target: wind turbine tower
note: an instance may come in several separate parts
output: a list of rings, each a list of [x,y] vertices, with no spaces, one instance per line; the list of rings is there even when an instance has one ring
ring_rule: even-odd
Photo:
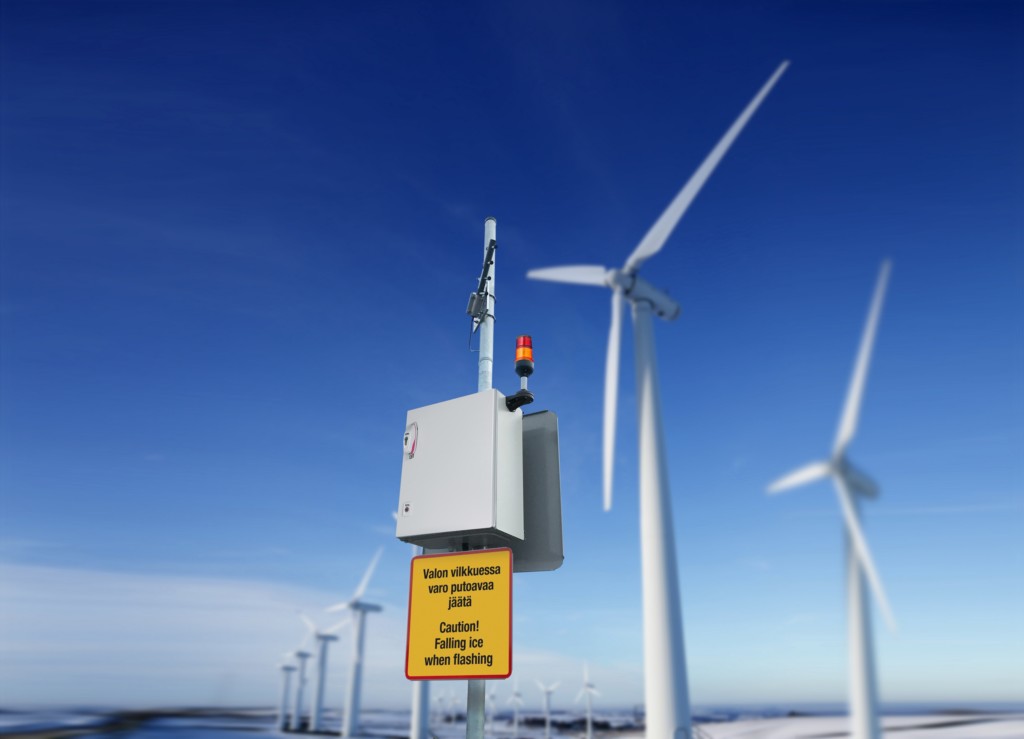
[[[665,449],[660,410],[660,393],[655,353],[652,314],[671,321],[680,315],[680,305],[637,274],[647,259],[659,252],[713,171],[789,64],[784,61],[735,121],[632,252],[620,270],[597,265],[575,265],[532,270],[526,275],[533,279],[610,288],[612,292],[610,332],[606,363],[604,410],[603,476],[604,510],[611,510],[614,448],[622,311],[624,299],[631,303],[634,330],[638,413],[639,473],[644,643],[644,675],[647,736],[656,739],[691,737],[691,720],[683,634],[683,627]]]
[[[539,681],[535,681],[538,687],[543,693],[544,697],[544,702],[543,700],[545,719],[545,739],[550,739],[551,735],[551,723],[550,702],[551,694],[556,690],[560,683],[556,682],[547,687]]]
[[[281,664],[280,668],[282,672],[282,689],[277,722],[278,729],[282,731],[286,729],[288,724],[288,713],[290,693],[290,689],[292,673],[296,672],[296,666],[289,664]]]
[[[364,602],[362,599],[383,550],[378,548],[365,573],[362,580],[350,600],[329,607],[327,611],[351,610],[354,619],[353,638],[353,652],[346,708],[341,733],[342,737],[354,737],[358,729],[358,722],[364,647],[364,632],[366,613],[381,612],[382,606]]]
[[[322,731],[322,718],[327,667],[327,652],[329,644],[338,640],[336,633],[349,622],[347,618],[324,630],[320,631],[312,620],[307,617],[304,613],[300,612],[299,616],[307,628],[309,636],[313,637],[316,643],[317,655],[317,679],[314,694],[310,725],[311,731]]]
[[[588,673],[588,666],[584,662],[583,673],[583,685],[576,699],[576,702],[585,697],[586,701],[586,739],[593,739],[592,718],[592,702],[593,696],[599,695],[594,684],[590,681]]]
[[[877,498],[879,489],[876,483],[847,459],[846,451],[856,432],[868,371],[890,271],[890,264],[887,259],[881,266],[830,458],[806,465],[786,475],[769,486],[768,493],[774,494],[829,477],[833,482],[845,525],[845,544],[847,603],[849,704],[852,739],[877,739],[881,736],[878,706],[878,695],[870,617],[866,592],[868,583],[891,629],[895,625],[890,606],[863,533],[860,521],[860,498]]]
[[[290,729],[298,732],[301,728],[301,722],[304,709],[304,692],[306,681],[306,667],[307,661],[311,655],[309,652],[304,651],[300,649],[287,655],[293,657],[298,660],[298,669],[297,684],[294,705],[291,716]]]

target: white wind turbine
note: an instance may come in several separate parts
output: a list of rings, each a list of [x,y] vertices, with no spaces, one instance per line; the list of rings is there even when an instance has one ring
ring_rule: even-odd
[[[593,735],[592,726],[592,702],[593,696],[599,695],[594,684],[590,681],[588,673],[588,666],[584,662],[583,673],[583,685],[576,699],[576,703],[582,698],[586,697],[586,739],[592,739]]]
[[[293,708],[290,721],[290,729],[298,732],[301,728],[301,722],[304,709],[304,692],[306,681],[306,664],[311,654],[303,650],[300,645],[299,649],[293,652],[286,653],[286,657],[293,658],[298,661],[297,680],[296,690]]]
[[[691,723],[676,557],[660,407],[660,394],[654,347],[652,313],[671,321],[681,312],[677,303],[638,275],[638,270],[647,259],[659,252],[713,171],[789,64],[784,61],[751,101],[639,243],[620,270],[594,265],[576,265],[530,270],[528,278],[558,282],[605,287],[612,289],[611,322],[607,354],[604,403],[603,470],[604,510],[611,510],[613,465],[623,299],[628,299],[632,306],[635,346],[638,414],[641,541],[643,596],[645,708],[649,738],[690,737]]]
[[[519,721],[519,710],[524,704],[517,679],[512,696],[509,698],[508,703],[513,705],[513,739],[518,739]]]
[[[426,680],[412,681],[412,694],[409,739],[429,739],[430,711],[430,705],[429,690],[430,682]],[[415,557],[423,554],[423,548],[415,544],[411,544],[412,554]],[[393,511],[392,516],[397,522],[398,516],[397,511]]]
[[[492,681],[487,692],[486,709],[486,719],[487,733],[493,734],[493,722],[495,710],[495,704],[497,697],[497,685]]]
[[[859,497],[875,498],[879,494],[876,483],[847,459],[846,451],[856,432],[873,346],[890,272],[890,264],[887,259],[881,266],[832,451],[830,459],[808,464],[786,475],[769,486],[768,493],[773,494],[828,477],[832,479],[845,523],[849,691],[852,739],[877,739],[880,735],[877,688],[869,611],[865,593],[865,577],[891,629],[895,626],[889,603],[876,569],[860,524]]]
[[[550,702],[551,694],[556,690],[560,683],[556,682],[547,687],[539,681],[535,681],[538,687],[544,693],[544,702],[543,700],[545,719],[545,739],[550,739],[551,735],[551,725]]]
[[[358,723],[364,644],[364,630],[366,613],[381,612],[382,606],[361,601],[383,550],[381,547],[375,554],[351,599],[328,608],[327,611],[350,610],[354,616],[353,641],[353,652],[348,691],[348,696],[341,735],[345,737],[354,737],[358,729]]]
[[[322,721],[324,693],[327,669],[327,651],[330,643],[337,640],[336,632],[349,623],[349,618],[345,619],[324,630],[320,630],[310,618],[300,611],[298,615],[305,625],[308,632],[307,639],[311,637],[315,640],[317,653],[317,675],[310,724],[310,731],[320,731],[322,727]]]
[[[282,689],[279,707],[277,726],[279,730],[284,731],[288,725],[288,713],[290,693],[290,688],[292,673],[296,672],[296,666],[289,664],[281,664],[280,668],[282,672]]]

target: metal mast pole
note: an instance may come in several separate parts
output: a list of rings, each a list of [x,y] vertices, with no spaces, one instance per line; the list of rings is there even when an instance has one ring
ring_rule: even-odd
[[[478,365],[478,393],[492,388],[494,333],[494,323],[496,252],[493,256],[486,291],[486,311],[479,328],[480,342]],[[467,739],[483,739],[485,718],[485,682],[481,680],[468,680],[467,685],[467,724],[466,733]],[[484,224],[484,251],[485,259],[490,242],[496,239],[496,218],[487,217]]]
[[[425,680],[414,681],[413,687],[409,739],[429,739],[429,692],[430,682]],[[412,548],[414,556],[423,555],[423,549],[413,544]]]
[[[486,311],[479,328],[480,340],[478,367],[478,393],[492,388],[493,355],[494,341],[495,277],[495,270],[496,252],[492,257],[492,263],[486,288],[487,295],[486,304]],[[484,253],[486,258],[487,249],[491,241],[496,239],[496,219],[489,216],[485,221],[484,228]]]
[[[646,707],[646,736],[652,739],[691,739],[691,722],[683,634],[683,628],[666,460],[660,409],[660,394],[655,355],[651,305],[645,301],[633,302],[633,317],[636,354],[640,472],[640,500],[644,642],[644,672]]]

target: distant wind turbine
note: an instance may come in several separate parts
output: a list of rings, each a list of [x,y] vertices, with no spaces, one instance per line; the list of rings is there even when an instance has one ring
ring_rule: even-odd
[[[848,460],[846,451],[856,432],[874,343],[890,272],[890,264],[887,259],[881,266],[830,458],[806,465],[786,475],[769,486],[768,493],[774,494],[829,477],[833,482],[845,524],[849,691],[852,739],[877,739],[881,736],[878,712],[878,697],[870,618],[865,591],[865,578],[869,584],[890,628],[896,628],[890,606],[863,533],[860,521],[859,497],[877,498],[879,490],[877,484]]]
[[[322,731],[322,720],[324,693],[327,670],[327,652],[329,643],[337,640],[336,632],[348,624],[350,619],[346,618],[330,627],[321,631],[311,619],[300,611],[298,615],[305,625],[308,632],[307,638],[311,637],[316,641],[317,657],[317,675],[310,724],[311,731]]]
[[[592,720],[592,702],[593,696],[599,695],[594,684],[590,681],[588,673],[588,666],[584,662],[583,671],[583,685],[576,699],[576,702],[585,697],[586,701],[586,739],[593,739]]]
[[[518,739],[519,723],[519,710],[524,704],[521,693],[519,690],[519,684],[517,679],[511,698],[510,696],[508,703],[513,705],[513,739]]]
[[[311,654],[301,649],[285,654],[285,656],[295,658],[298,662],[298,670],[296,691],[290,725],[291,731],[299,731],[301,727],[302,715],[304,711],[304,692],[306,681],[306,664]]]
[[[345,737],[354,737],[358,729],[358,722],[364,646],[364,630],[366,613],[381,612],[382,606],[361,601],[366,590],[383,550],[381,547],[376,553],[371,561],[351,599],[327,608],[329,612],[349,610],[353,613],[354,618],[352,662],[348,690],[348,697],[341,735]]]
[[[526,276],[532,279],[611,288],[611,319],[605,377],[603,447],[603,487],[605,511],[611,508],[613,466],[623,300],[631,302],[634,329],[637,387],[644,642],[644,674],[647,735],[655,739],[691,735],[691,720],[675,547],[660,406],[660,394],[654,344],[652,313],[670,321],[680,314],[680,305],[637,274],[644,262],[659,252],[727,151],[789,64],[784,61],[735,121],[632,252],[620,270],[596,265],[574,265],[531,270]]]
[[[497,697],[497,685],[492,681],[488,687],[486,705],[486,719],[487,733],[493,734],[493,722],[495,710],[495,704]]]
[[[560,683],[556,682],[547,687],[539,681],[535,681],[539,689],[543,692],[544,698],[543,702],[545,718],[545,739],[550,739],[551,735],[551,723],[550,702],[551,694],[556,690]]]
[[[282,689],[279,707],[277,726],[282,731],[286,729],[288,725],[289,706],[291,677],[296,670],[296,666],[289,664],[281,664],[280,668],[282,672]]]
[[[430,704],[429,691],[430,682],[426,680],[412,681],[412,694],[409,739],[429,739],[429,726],[430,722],[429,711]],[[413,557],[423,555],[423,548],[413,543],[411,547]],[[392,516],[397,522],[398,516],[397,511],[393,511]]]

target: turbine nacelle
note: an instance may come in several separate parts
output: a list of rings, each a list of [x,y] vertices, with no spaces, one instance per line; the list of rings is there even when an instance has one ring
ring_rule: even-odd
[[[635,273],[629,273],[619,270],[609,270],[608,283],[614,289],[621,289],[625,297],[635,304],[640,303],[648,304],[654,314],[666,320],[675,320],[681,313],[681,306],[664,292],[655,287]]]
[[[878,497],[879,491],[879,486],[871,477],[856,467],[844,457],[838,460],[834,465],[835,473],[842,475],[850,486],[852,491],[862,496],[874,499]]]
[[[326,610],[334,612],[348,609],[354,612],[362,612],[366,613],[379,612],[383,610],[382,606],[374,604],[366,603],[359,601],[350,601],[352,602],[341,603],[330,607]]]

